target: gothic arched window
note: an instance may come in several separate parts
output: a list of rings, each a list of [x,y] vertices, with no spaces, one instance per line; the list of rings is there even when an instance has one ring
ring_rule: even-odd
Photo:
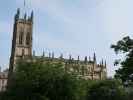
[[[28,32],[26,36],[26,45],[30,45],[30,39],[31,41],[30,37],[30,33]]]
[[[23,44],[23,34],[24,36],[23,32],[20,32],[19,37],[19,44]]]
[[[26,55],[25,54],[25,50],[23,48],[22,50],[22,56]]]

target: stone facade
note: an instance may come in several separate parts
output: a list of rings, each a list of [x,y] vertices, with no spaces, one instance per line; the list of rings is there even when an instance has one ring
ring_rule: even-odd
[[[41,59],[43,62],[50,61],[53,63],[55,63],[61,61],[63,63],[65,70],[69,72],[73,72],[77,73],[77,76],[86,79],[105,79],[107,75],[106,70],[106,61],[104,64],[102,59],[102,62],[99,64],[97,64],[95,53],[92,60],[89,57],[89,61],[87,58],[87,55],[84,60],[80,60],[78,56],[78,59],[76,60],[74,60],[70,55],[69,59],[64,59],[62,54],[59,58],[55,58],[54,55],[55,54],[49,54],[49,57],[45,57],[44,55],[39,57],[34,55],[34,53],[32,56],[32,39],[33,21],[33,11],[28,19],[26,13],[22,19],[20,16],[20,11],[18,8],[17,13],[15,16],[14,28],[13,33],[12,48],[10,60],[9,74],[8,78],[9,77],[10,80],[10,76],[13,71],[14,71],[16,62],[17,60],[26,59],[34,60]]]
[[[75,59],[70,56],[69,57],[68,59],[62,57],[64,56],[62,55],[59,57],[58,58],[54,57],[54,52],[53,54],[49,54],[49,56],[47,57],[43,55],[41,56],[32,56],[32,61],[36,61],[37,60],[41,61],[45,63],[46,62],[56,63],[61,62],[64,66],[65,71],[76,74],[77,76],[78,77],[91,80],[101,80],[106,79],[107,75],[106,66],[106,60],[104,63],[103,59],[100,64],[97,64],[95,53],[94,52],[93,59],[89,58],[90,59],[87,59],[87,55],[84,60],[80,60],[79,56],[78,55],[77,59]],[[53,56],[50,56],[51,55]]]
[[[12,42],[12,48],[10,60],[9,71],[9,76],[12,71],[13,73],[14,68],[15,69],[14,65],[15,65],[17,60],[19,59],[23,59],[25,57],[32,57],[32,37],[33,21],[33,12],[30,14],[32,15],[27,18],[27,16],[25,13],[24,18],[21,18],[20,15],[20,9],[18,9],[14,19],[13,37]]]
[[[5,91],[7,86],[8,75],[8,71],[2,71],[4,72],[0,72],[0,91]]]

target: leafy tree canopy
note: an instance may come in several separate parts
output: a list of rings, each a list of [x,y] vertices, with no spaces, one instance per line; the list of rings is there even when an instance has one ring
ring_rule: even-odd
[[[115,44],[111,45],[112,50],[113,48],[116,53],[117,54],[118,54],[122,53],[126,55],[124,59],[124,60],[121,61],[120,59],[118,63],[118,59],[115,63],[116,64],[120,64],[121,69],[120,67],[117,71],[116,69],[116,73],[115,77],[118,78],[123,79],[121,80],[125,83],[133,82],[133,39],[132,39],[128,36],[126,37],[125,37],[121,40],[120,40],[114,45]]]
[[[75,93],[76,87],[77,81],[76,83],[76,78],[69,74],[64,71],[63,66],[61,63],[55,63],[55,64],[48,62],[45,63],[40,61],[35,62],[31,62],[21,61],[17,66],[15,71],[12,76],[12,81],[10,86],[8,89],[7,93],[10,98],[10,100],[74,100],[76,95]],[[6,100],[8,100],[7,98]]]
[[[87,96],[87,100],[126,100],[126,94],[122,86],[119,81],[113,80],[105,80],[103,81],[98,81],[93,84],[92,85],[92,86],[88,88]]]

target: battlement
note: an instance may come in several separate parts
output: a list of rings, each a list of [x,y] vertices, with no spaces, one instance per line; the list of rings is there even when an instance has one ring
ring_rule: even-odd
[[[68,59],[63,57],[62,53],[59,57],[54,57],[54,53],[52,57],[50,53],[49,52],[49,56],[44,56],[44,54],[41,56],[36,56],[34,52],[33,54],[35,55],[32,56],[31,61],[36,62],[36,61],[40,61],[44,63],[48,62],[51,63],[55,64],[56,63],[62,63],[63,65],[64,70],[69,73],[76,73],[77,77],[79,77],[85,79],[97,80],[101,80],[106,79],[107,74],[106,67],[106,60],[104,64],[103,61],[103,60],[98,64],[97,65],[95,53],[94,54],[95,57],[93,57],[92,61],[89,56],[89,60],[87,60],[88,57],[87,56],[83,59],[85,60],[80,60],[80,59],[79,55],[77,59],[72,58],[72,57],[70,54]],[[28,57],[27,60],[29,59]],[[26,59],[25,57],[24,59]]]
[[[20,8],[18,8],[17,11],[17,13],[16,13],[14,18],[17,23],[17,21],[22,22],[27,22],[31,23],[32,22],[33,24],[33,20],[34,14],[32,10],[30,17],[29,15],[28,17],[26,12],[23,17],[21,16],[20,15]]]
[[[46,57],[44,51],[42,55],[43,56],[36,56],[35,53],[34,51],[33,54],[32,59],[38,59],[42,60],[40,59],[47,61],[62,61],[66,63],[73,64],[78,64],[76,63],[81,64],[96,64],[98,68],[99,67],[103,66],[105,69],[107,65],[106,64],[106,59],[104,62],[103,59],[99,62],[101,63],[97,63],[95,52],[92,59],[89,55],[88,57],[86,56],[85,55],[84,60],[80,59],[80,56],[77,57],[77,59],[74,59],[70,54],[68,58],[63,57],[63,55],[62,53],[59,57],[55,57],[54,54],[55,53],[49,53],[48,57],[47,55]]]

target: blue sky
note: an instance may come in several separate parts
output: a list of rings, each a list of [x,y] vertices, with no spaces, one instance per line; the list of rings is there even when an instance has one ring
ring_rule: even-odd
[[[131,0],[26,0],[26,10],[29,15],[31,10],[34,9],[34,23],[33,50],[35,50],[37,55],[41,55],[44,49],[45,53],[51,52],[55,52],[56,56],[59,56],[62,52],[66,58],[71,53],[75,59],[79,54],[82,60],[84,56],[92,56],[95,51],[99,62],[102,58],[107,60],[108,70],[108,76],[114,75],[114,70],[118,68],[113,66],[113,64],[115,57],[114,51],[110,49],[110,45],[123,37],[128,35],[132,36],[133,30],[133,12],[132,14],[133,5],[132,7],[133,1]],[[21,8],[21,14],[24,14],[23,0],[1,0],[0,5],[0,66],[4,69],[8,67],[9,60],[11,49],[11,44],[13,28],[13,18],[17,8]]]

